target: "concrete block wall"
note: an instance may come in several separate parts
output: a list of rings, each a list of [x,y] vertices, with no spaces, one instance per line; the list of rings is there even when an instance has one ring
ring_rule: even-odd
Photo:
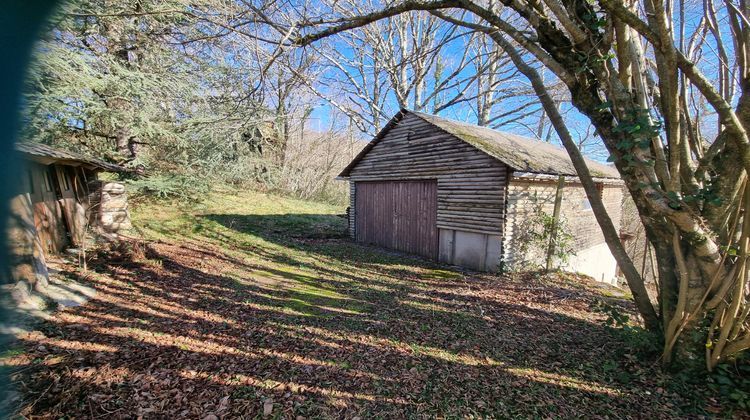
[[[567,227],[574,235],[574,245],[575,249],[583,250],[605,242],[603,235],[591,208],[588,204],[588,200],[582,185],[577,184],[567,184],[563,190],[563,204],[561,208],[561,215],[566,219]],[[601,196],[604,204],[615,226],[619,228],[622,210],[622,190],[620,186],[604,185],[601,189]]]
[[[503,234],[503,269],[512,271],[524,269],[523,264],[528,261],[534,264],[542,264],[544,260],[544,255],[536,250],[532,250],[524,254],[521,235],[527,227],[525,221],[532,217],[539,208],[550,215],[553,211],[556,186],[555,182],[547,182],[541,183],[528,180],[519,180],[512,178],[507,187],[505,228]]]
[[[501,236],[450,229],[439,229],[439,254],[438,258],[440,262],[456,265],[469,268],[480,271],[488,271],[493,272],[499,270],[501,247]]]
[[[573,247],[577,255],[572,257],[566,269],[587,274],[598,280],[610,281],[614,278],[616,264],[607,247],[602,233],[590,207],[584,190],[581,184],[573,180],[567,180],[563,189],[560,217],[565,220],[568,231],[573,235]],[[504,269],[513,270],[528,268],[522,266],[529,264],[543,266],[545,262],[544,249],[533,249],[522,255],[521,230],[529,228],[527,222],[539,208],[547,214],[553,214],[557,182],[556,178],[540,179],[513,177],[509,183],[508,190],[503,252]],[[600,189],[604,203],[615,226],[619,228],[621,216],[622,188],[619,184],[609,183],[602,183]]]

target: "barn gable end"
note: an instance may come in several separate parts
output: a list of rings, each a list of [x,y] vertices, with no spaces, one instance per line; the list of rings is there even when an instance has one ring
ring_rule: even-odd
[[[587,198],[565,151],[550,144],[418,112],[402,110],[386,126],[339,175],[350,180],[350,234],[358,241],[421,255],[444,262],[485,271],[494,271],[502,267],[513,269],[539,265],[540,259],[525,250],[523,232],[531,229],[526,223],[539,210],[551,215],[559,177],[564,177],[561,213],[573,230],[575,254],[566,268],[586,273],[598,279],[609,281],[614,278],[616,265],[607,247],[592,211],[587,206]],[[615,225],[619,226],[622,184],[615,169],[597,162],[586,160],[608,206]]]
[[[356,238],[357,187],[359,183],[380,181],[433,180],[437,183],[437,206],[436,225],[439,230],[440,240],[439,259],[444,262],[457,263],[479,269],[495,269],[499,261],[499,250],[504,218],[503,214],[508,167],[504,164],[412,113],[407,113],[386,130],[370,148],[363,153],[347,170],[351,183],[350,230]],[[471,246],[455,246],[457,242],[464,243]]]

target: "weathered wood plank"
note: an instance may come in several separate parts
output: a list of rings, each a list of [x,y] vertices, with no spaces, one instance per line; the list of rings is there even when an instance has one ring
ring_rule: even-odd
[[[376,144],[349,173],[352,185],[369,182],[398,181],[437,181],[436,190],[431,199],[435,200],[436,218],[438,227],[495,235],[501,234],[505,216],[504,206],[509,172],[507,166],[413,115],[407,115]],[[391,233],[373,231],[374,227],[363,227],[357,219],[359,215],[355,209],[356,198],[352,198],[350,214],[350,229],[369,229],[361,234],[367,237],[375,237],[384,243],[388,240],[391,248],[411,250],[413,239],[401,238],[406,242],[397,247],[393,242],[393,236],[403,234],[405,227],[399,225],[385,226],[378,229]],[[372,200],[382,200],[381,207],[390,206],[395,215],[410,207],[403,203],[393,202],[381,195],[361,199],[363,203]],[[399,194],[397,200],[412,200],[408,193]],[[352,187],[353,194],[362,194],[361,190]],[[424,235],[418,227],[414,235]],[[398,191],[409,187],[393,186]],[[424,210],[422,203],[416,209]],[[385,214],[377,214],[379,219]],[[355,236],[360,239],[360,231]],[[386,237],[376,235],[392,235]]]

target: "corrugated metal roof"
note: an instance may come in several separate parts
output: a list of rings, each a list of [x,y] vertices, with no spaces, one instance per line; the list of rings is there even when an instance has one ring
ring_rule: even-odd
[[[14,146],[17,151],[25,155],[32,160],[45,164],[60,163],[71,164],[75,166],[87,166],[104,171],[115,172],[125,172],[128,170],[121,166],[98,159],[75,153],[64,150],[58,149],[39,143],[19,143]]]
[[[508,133],[501,132],[488,128],[419,112],[402,109],[388,124],[342,172],[339,176],[348,177],[350,172],[371,148],[396,124],[407,114],[413,114],[507,165],[516,171],[544,174],[577,176],[576,172],[566,150],[549,143]],[[620,178],[619,174],[615,168],[586,158],[587,164],[592,176],[599,178]]]

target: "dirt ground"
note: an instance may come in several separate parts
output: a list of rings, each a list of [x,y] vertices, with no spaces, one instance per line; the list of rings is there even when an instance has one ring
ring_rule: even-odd
[[[136,217],[146,241],[115,254],[99,254],[86,274],[71,266],[66,274],[98,290],[96,296],[84,305],[62,310],[24,337],[4,361],[18,390],[18,413],[28,418],[422,418],[426,417],[643,418],[699,417],[711,413],[715,400],[697,397],[701,390],[680,387],[654,365],[637,358],[636,338],[604,326],[605,315],[591,308],[603,301],[627,314],[629,306],[618,291],[569,275],[540,276],[533,274],[506,276],[467,273],[409,257],[353,243],[343,235],[344,221],[328,208],[300,208],[299,203],[257,197],[239,204],[189,209],[144,207]]]

